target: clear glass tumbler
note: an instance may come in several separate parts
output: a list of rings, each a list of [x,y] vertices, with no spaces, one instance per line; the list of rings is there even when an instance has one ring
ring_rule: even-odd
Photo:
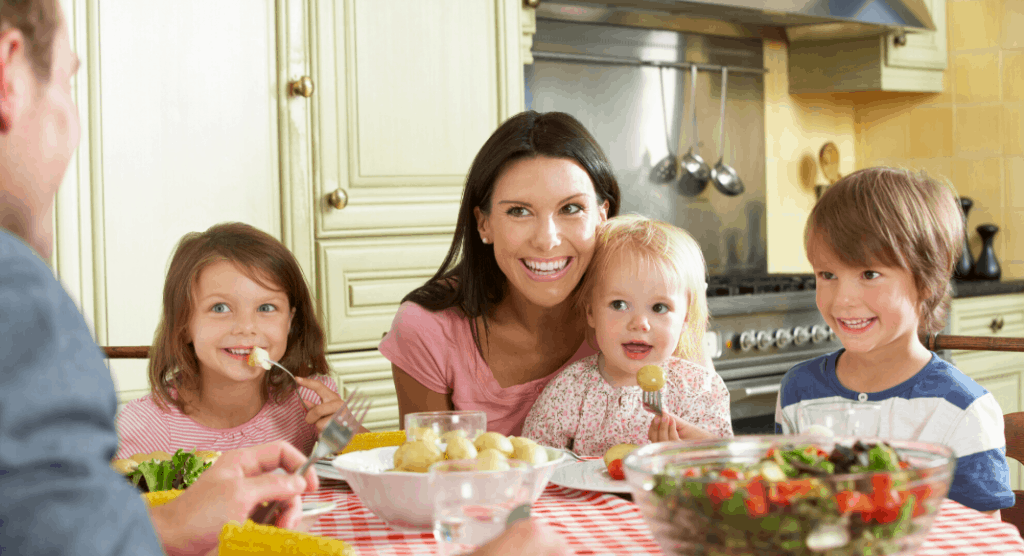
[[[822,428],[826,429],[836,436],[853,437],[878,437],[881,421],[881,406],[875,403],[854,401],[821,401],[799,405],[796,414],[796,432],[800,434],[812,434],[825,432]]]
[[[439,556],[454,556],[467,554],[496,537],[514,520],[528,512],[530,498],[529,479],[533,467],[525,462],[517,460],[507,460],[508,469],[491,470],[491,463],[485,460],[474,459],[470,460],[445,460],[432,465],[428,473],[433,506],[434,537],[437,541]]]

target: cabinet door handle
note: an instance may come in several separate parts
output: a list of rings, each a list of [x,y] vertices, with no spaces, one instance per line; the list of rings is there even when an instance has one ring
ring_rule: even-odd
[[[1004,326],[1004,321],[1003,317],[998,317],[993,319],[989,326],[993,333],[997,333],[997,332],[1001,331]]]
[[[348,197],[347,193],[344,189],[339,187],[328,195],[328,203],[337,210],[340,210],[346,207],[348,202]]]
[[[292,96],[301,96],[307,98],[311,97],[314,91],[314,84],[312,79],[308,76],[304,76],[297,80],[289,83],[289,91]]]

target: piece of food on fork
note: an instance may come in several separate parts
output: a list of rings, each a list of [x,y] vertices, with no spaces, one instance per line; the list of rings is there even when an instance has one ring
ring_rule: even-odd
[[[646,392],[653,392],[661,390],[665,383],[664,370],[658,365],[649,364],[644,366],[638,371],[637,378],[638,385]]]
[[[266,370],[270,370],[273,364],[267,351],[257,346],[253,346],[249,354],[247,362],[249,366],[258,366],[263,368]]]

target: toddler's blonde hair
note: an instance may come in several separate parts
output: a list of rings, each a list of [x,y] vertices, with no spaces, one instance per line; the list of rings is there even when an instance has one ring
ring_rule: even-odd
[[[805,231],[805,251],[809,252],[813,242],[820,241],[846,265],[869,267],[874,264],[903,268],[913,275],[918,295],[919,334],[928,334],[940,331],[945,325],[951,300],[951,280],[955,264],[962,250],[964,235],[963,214],[952,186],[931,178],[924,173],[885,167],[874,167],[861,170],[844,177],[825,192],[810,214]]]
[[[707,330],[709,314],[706,291],[706,266],[700,247],[690,234],[680,228],[636,214],[628,214],[606,220],[598,227],[594,256],[576,294],[576,305],[584,310],[589,306],[593,290],[612,265],[629,261],[641,268],[646,267],[662,273],[664,277],[684,292],[687,303],[686,324],[683,329],[674,355],[703,365],[703,339]]]

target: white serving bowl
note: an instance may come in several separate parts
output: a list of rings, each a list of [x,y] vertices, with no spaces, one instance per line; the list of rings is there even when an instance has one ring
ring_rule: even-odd
[[[430,497],[427,473],[389,471],[393,468],[393,456],[398,447],[392,446],[347,453],[336,457],[332,463],[368,509],[387,523],[389,527],[399,530],[427,531],[432,529],[432,501]],[[545,447],[549,458],[548,462],[534,467],[531,478],[531,505],[541,495],[556,467],[566,460],[569,456],[559,449]]]

